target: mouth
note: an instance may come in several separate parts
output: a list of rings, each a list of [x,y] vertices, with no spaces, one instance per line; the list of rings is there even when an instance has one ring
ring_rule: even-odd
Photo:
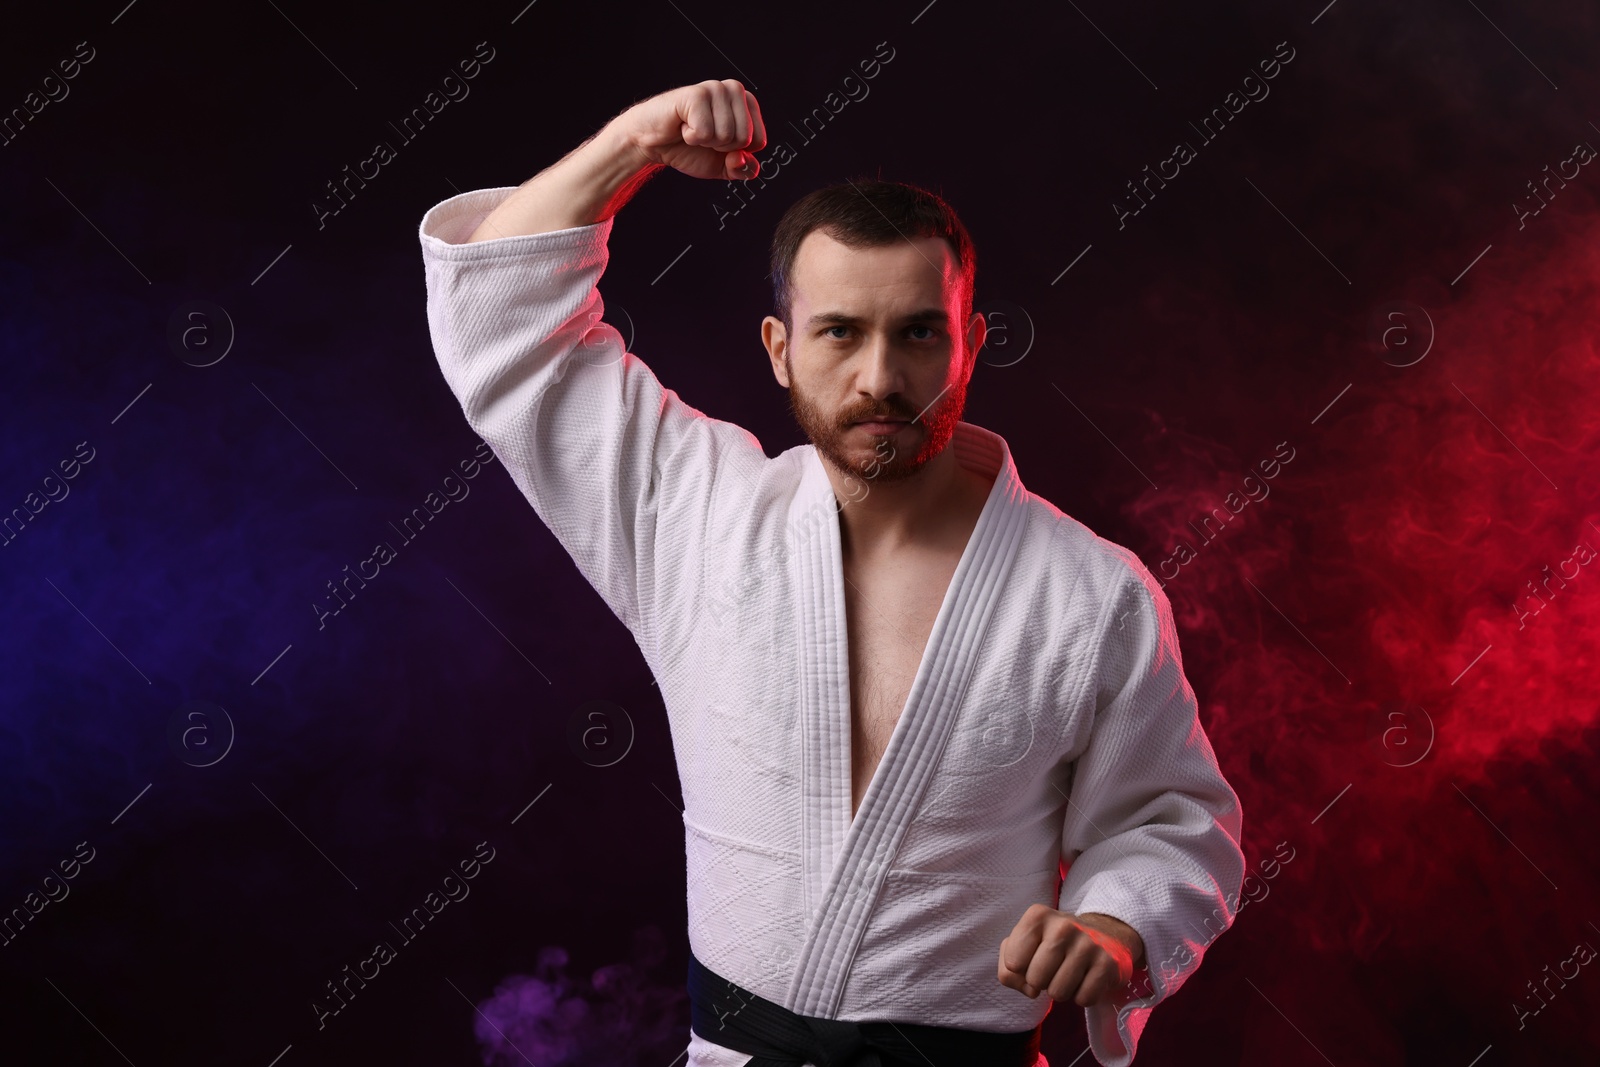
[[[911,420],[899,419],[870,419],[855,422],[851,425],[855,428],[861,428],[872,434],[893,434],[909,425]]]

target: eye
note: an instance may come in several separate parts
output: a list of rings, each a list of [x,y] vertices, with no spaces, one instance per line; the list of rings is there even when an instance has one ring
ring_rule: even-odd
[[[848,327],[841,325],[835,325],[826,328],[822,331],[825,336],[830,335],[832,330],[847,330]],[[832,339],[844,339],[841,337],[836,337]]]
[[[924,340],[930,340],[937,336],[938,331],[934,328],[926,325],[914,325],[909,329],[927,331],[928,336],[924,338],[917,338]]]

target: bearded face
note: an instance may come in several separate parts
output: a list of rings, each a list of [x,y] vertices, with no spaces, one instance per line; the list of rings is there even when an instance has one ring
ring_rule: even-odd
[[[948,445],[964,411],[974,345],[981,344],[981,326],[972,337],[958,327],[965,292],[949,245],[941,238],[915,238],[880,247],[851,248],[819,230],[806,235],[797,253],[793,273],[792,330],[769,316],[763,327],[772,353],[773,323],[782,330],[780,381],[788,386],[790,411],[821,456],[837,470],[888,483],[911,477]]]

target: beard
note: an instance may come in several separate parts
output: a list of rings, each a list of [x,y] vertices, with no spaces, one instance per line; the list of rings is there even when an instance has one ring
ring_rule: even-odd
[[[820,455],[837,469],[870,481],[895,482],[911,477],[947,446],[964,411],[968,382],[959,379],[918,419],[889,436],[868,434],[852,425],[855,421],[876,416],[911,420],[920,413],[896,393],[880,405],[865,401],[838,413],[827,412],[801,389],[787,352],[784,358],[789,380],[789,404],[792,414]]]

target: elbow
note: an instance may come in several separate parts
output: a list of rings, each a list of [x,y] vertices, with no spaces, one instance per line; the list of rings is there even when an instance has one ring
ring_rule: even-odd
[[[525,336],[488,346],[478,352],[440,364],[470,426],[484,439],[499,445],[503,439],[524,437],[530,433],[547,393],[574,369],[573,361],[583,359],[577,335],[564,329],[532,341]]]

